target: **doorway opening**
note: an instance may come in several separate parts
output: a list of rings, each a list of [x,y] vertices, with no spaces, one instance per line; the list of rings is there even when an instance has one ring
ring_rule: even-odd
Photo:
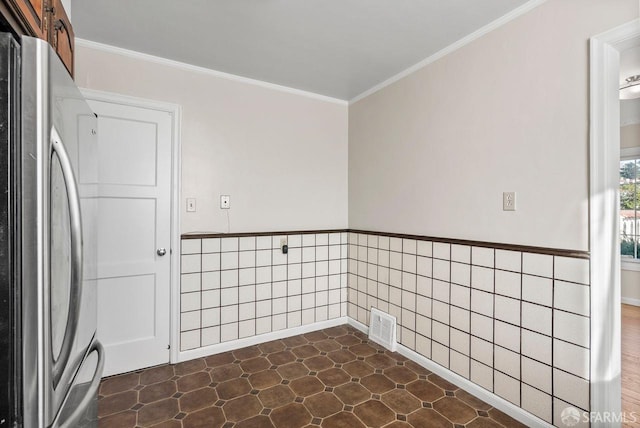
[[[640,359],[640,85],[628,87],[620,91],[620,144],[619,225],[621,264],[621,295],[622,309],[621,332],[622,374],[621,378],[622,388],[622,410],[624,415],[640,414],[640,384],[636,381],[640,376],[640,367],[637,363]],[[634,82],[635,76],[640,75],[640,45],[620,51],[620,79],[621,87],[627,86],[627,81]]]
[[[629,23],[592,38],[590,48],[591,65],[590,72],[590,214],[591,292],[591,412],[621,415],[624,383],[621,364],[623,348],[621,334],[622,316],[621,281],[621,242],[620,175],[620,83],[621,53],[640,46],[640,19]],[[597,421],[591,426],[608,426]]]

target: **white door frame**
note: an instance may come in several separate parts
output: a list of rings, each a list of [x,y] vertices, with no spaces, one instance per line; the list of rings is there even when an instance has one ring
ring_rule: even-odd
[[[591,38],[590,53],[590,218],[589,230],[591,261],[591,412],[613,412],[618,416],[621,411],[621,304],[620,259],[618,237],[619,171],[620,149],[619,94],[619,77],[620,51],[640,43],[640,18]],[[592,427],[612,427],[612,422],[593,422]]]
[[[169,334],[170,342],[170,363],[174,364],[179,362],[180,313],[180,202],[181,150],[180,130],[182,110],[180,105],[134,97],[113,93],[81,88],[81,91],[85,97],[93,100],[121,104],[127,106],[143,108],[166,112],[171,115],[173,135],[172,140],[171,202],[170,261],[171,270],[170,279],[170,330]]]

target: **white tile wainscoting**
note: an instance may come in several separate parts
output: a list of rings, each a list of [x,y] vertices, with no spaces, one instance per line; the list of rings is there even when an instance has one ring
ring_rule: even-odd
[[[589,379],[590,362],[589,351],[590,342],[589,261],[587,253],[510,246],[509,251],[499,244],[475,243],[467,245],[440,239],[436,242],[415,237],[403,238],[399,235],[364,232],[349,234],[348,316],[368,326],[370,308],[374,307],[394,315],[398,322],[397,338],[399,343],[551,424],[561,425],[560,414],[568,405],[588,411],[590,406]]]
[[[347,233],[339,231],[312,233],[282,233],[249,235],[244,234],[209,237],[182,236],[181,245],[181,291],[180,350],[186,351],[254,336],[307,325],[346,316],[347,254]],[[282,252],[281,241],[285,237],[287,241],[288,254]]]
[[[183,236],[181,258],[181,351],[188,352],[210,347],[213,352],[246,345],[247,338],[270,333],[281,335],[348,317],[368,327],[370,307],[375,307],[396,317],[398,322],[398,343],[547,422],[561,427],[560,413],[569,405],[588,412],[590,405],[590,349],[589,253],[361,231],[313,231],[288,233],[220,235],[211,237]],[[287,237],[288,254],[282,254],[281,239]]]

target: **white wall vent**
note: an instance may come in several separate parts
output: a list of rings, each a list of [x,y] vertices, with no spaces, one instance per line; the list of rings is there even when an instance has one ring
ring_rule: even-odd
[[[392,352],[396,352],[396,318],[391,315],[372,307],[370,316],[369,339],[383,346]]]

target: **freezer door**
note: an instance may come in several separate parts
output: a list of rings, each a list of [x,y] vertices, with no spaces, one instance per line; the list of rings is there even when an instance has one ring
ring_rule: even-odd
[[[33,304],[23,320],[33,335],[25,332],[25,338],[30,338],[25,345],[25,367],[35,367],[37,375],[24,381],[37,384],[31,398],[37,401],[38,414],[34,416],[34,426],[51,426],[59,417],[61,409],[76,382],[83,382],[79,373],[85,358],[89,357],[96,329],[96,239],[95,226],[97,185],[97,159],[96,118],[60,61],[47,44],[39,40],[25,37],[22,42],[23,82],[23,157],[25,174],[38,177],[28,190],[34,196],[28,200],[31,210],[23,220],[37,231],[29,243],[30,268],[37,266],[37,273],[31,277],[28,286],[32,291]]]
[[[69,392],[62,404],[61,408],[51,426],[51,428],[93,428],[97,426],[98,415],[97,402],[97,393],[100,385],[101,377],[104,367],[105,358],[104,349],[95,338],[94,341],[88,350],[86,355]]]

